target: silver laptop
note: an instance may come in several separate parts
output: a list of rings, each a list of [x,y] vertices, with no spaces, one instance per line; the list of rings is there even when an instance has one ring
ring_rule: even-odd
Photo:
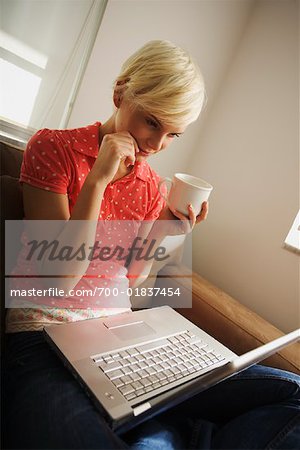
[[[120,314],[109,318],[93,319],[72,323],[51,326],[44,329],[46,339],[57,352],[67,366],[105,416],[111,428],[118,432],[122,432],[204,390],[273,354],[285,346],[300,339],[300,329],[292,332],[241,356],[237,355],[168,306],[163,306],[150,309]]]

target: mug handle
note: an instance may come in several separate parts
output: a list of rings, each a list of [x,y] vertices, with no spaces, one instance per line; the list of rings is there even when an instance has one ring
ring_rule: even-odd
[[[161,179],[158,185],[158,189],[160,194],[167,203],[168,205],[168,198],[161,192],[161,188],[162,184],[169,181],[171,184],[171,185],[173,184],[172,180],[168,177],[166,177]]]

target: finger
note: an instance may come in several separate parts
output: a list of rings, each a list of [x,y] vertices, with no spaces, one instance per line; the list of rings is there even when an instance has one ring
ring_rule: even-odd
[[[136,158],[136,154],[137,152],[134,144],[132,141],[130,148],[130,152],[127,158],[126,159],[125,164],[128,166],[126,167],[133,166],[135,164]]]
[[[123,132],[124,143],[125,141],[128,146],[129,151],[129,155],[128,153],[125,163],[127,167],[135,164],[136,154],[140,151],[136,140],[135,139],[129,132]]]
[[[172,211],[172,212],[181,222],[181,228],[184,234],[188,234],[191,230],[191,224],[190,219],[177,210]]]
[[[197,218],[195,212],[195,211],[192,204],[189,204],[188,207],[189,216],[191,228],[192,230],[196,222]]]
[[[135,157],[132,153],[132,149],[131,151],[126,151],[128,150],[124,149],[120,151],[119,156],[120,161],[124,161],[124,164],[128,167],[135,164]]]
[[[208,214],[209,208],[209,203],[207,202],[203,202],[202,205],[200,214],[198,215],[196,219],[196,223],[198,223],[202,221],[206,220]]]
[[[140,150],[139,151],[139,147],[137,143],[137,142],[133,136],[131,134],[132,142],[133,140],[135,154],[139,152]]]
[[[124,161],[126,166],[134,165],[135,163],[136,155],[136,151],[138,151],[138,148],[136,143],[129,133],[125,132],[120,136],[119,134],[119,156],[121,161]]]

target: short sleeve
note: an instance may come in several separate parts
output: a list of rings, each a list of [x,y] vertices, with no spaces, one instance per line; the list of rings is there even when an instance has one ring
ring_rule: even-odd
[[[152,221],[157,220],[162,210],[166,206],[166,202],[159,191],[158,186],[158,184],[157,184],[154,195],[152,200],[150,209],[147,212],[143,220],[147,220]],[[166,198],[167,195],[167,188],[165,184],[166,183],[163,183],[160,189],[162,193]]]
[[[20,183],[24,182],[36,187],[57,193],[67,194],[69,181],[69,166],[65,149],[56,134],[55,130],[44,129],[33,135],[27,145],[24,155],[20,177]]]

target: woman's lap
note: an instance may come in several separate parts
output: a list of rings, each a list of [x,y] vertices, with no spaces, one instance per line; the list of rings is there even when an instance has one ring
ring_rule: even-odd
[[[185,434],[183,439],[177,439],[173,448],[196,448],[201,449],[208,448],[229,449],[274,448],[299,448],[300,440],[300,377],[292,373],[273,368],[256,365],[225,381],[181,404],[159,417],[158,423],[149,425],[147,430],[139,429],[137,435],[136,431],[132,432],[132,444],[135,440],[134,449],[142,448],[146,450],[152,448],[169,449],[169,445],[163,446],[163,431],[173,429],[174,433],[173,437]],[[150,445],[150,436],[151,432],[153,441],[160,442],[160,446]]]
[[[5,400],[5,426],[7,434],[7,448],[123,448],[129,446],[133,448],[154,449],[189,448],[193,445],[197,448],[269,448],[298,448],[297,441],[300,437],[300,420],[299,405],[300,377],[291,373],[261,366],[255,366],[231,378],[147,422],[121,437],[111,432],[101,415],[69,372],[45,342],[40,332],[26,332],[8,336],[6,355],[4,394]]]
[[[5,424],[7,435],[7,448],[14,448],[100,448],[99,441],[104,448],[126,448],[120,439],[112,433],[101,416],[71,374],[64,367],[59,359],[43,340],[41,332],[27,332],[8,336],[4,385],[5,393]]]

